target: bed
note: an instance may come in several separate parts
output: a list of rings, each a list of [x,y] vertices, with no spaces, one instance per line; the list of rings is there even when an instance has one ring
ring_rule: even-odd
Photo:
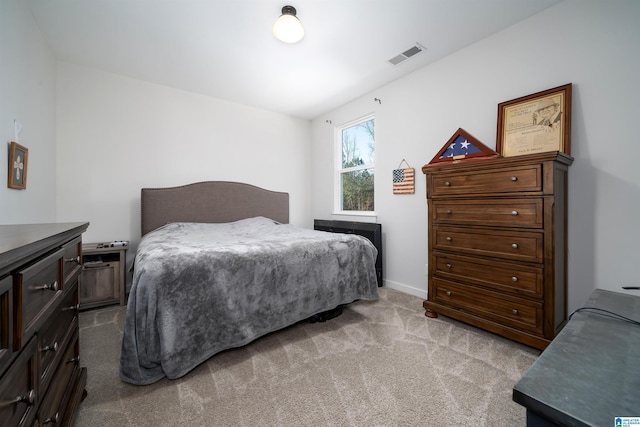
[[[141,189],[141,228],[143,236],[136,252],[132,285],[127,306],[120,361],[120,379],[135,385],[151,384],[163,378],[175,379],[183,376],[217,353],[246,344],[262,336],[357,300],[374,300],[379,295],[375,266],[377,251],[371,242],[362,236],[310,230],[289,224],[289,197],[287,193],[274,192],[247,184],[230,182],[202,182],[184,186],[158,189]]]

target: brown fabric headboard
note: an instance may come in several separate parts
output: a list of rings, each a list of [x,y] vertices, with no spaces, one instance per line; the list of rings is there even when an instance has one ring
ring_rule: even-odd
[[[142,188],[141,193],[141,232],[142,236],[151,231],[170,222],[192,222],[215,223],[230,222],[258,216],[263,216],[282,223],[289,223],[289,193],[266,190],[249,184],[242,183],[219,181],[209,181],[174,187],[162,188]]]

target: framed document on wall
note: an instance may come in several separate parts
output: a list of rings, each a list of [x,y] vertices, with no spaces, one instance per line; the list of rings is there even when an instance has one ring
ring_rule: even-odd
[[[498,124],[496,148],[499,154],[506,157],[554,151],[559,151],[570,155],[571,115],[571,97],[572,83],[504,102],[498,105]]]

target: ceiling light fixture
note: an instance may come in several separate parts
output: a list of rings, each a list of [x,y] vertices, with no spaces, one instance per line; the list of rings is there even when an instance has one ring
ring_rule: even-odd
[[[276,38],[286,43],[295,43],[301,40],[304,35],[304,29],[300,21],[296,15],[296,9],[291,6],[284,6],[282,9],[282,15],[278,18],[273,27],[273,32]]]

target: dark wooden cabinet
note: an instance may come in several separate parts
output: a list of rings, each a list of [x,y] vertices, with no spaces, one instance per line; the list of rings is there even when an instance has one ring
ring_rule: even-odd
[[[453,163],[426,165],[422,169],[427,181],[428,233],[428,298],[423,304],[427,317],[435,317],[439,313],[543,350],[567,321],[567,190],[568,168],[574,159],[562,153],[554,153]]]
[[[81,267],[81,236],[89,223],[59,223],[55,224],[0,225],[0,426],[73,425],[78,406],[83,396],[86,380],[86,368],[81,368],[78,341],[78,283]]]

